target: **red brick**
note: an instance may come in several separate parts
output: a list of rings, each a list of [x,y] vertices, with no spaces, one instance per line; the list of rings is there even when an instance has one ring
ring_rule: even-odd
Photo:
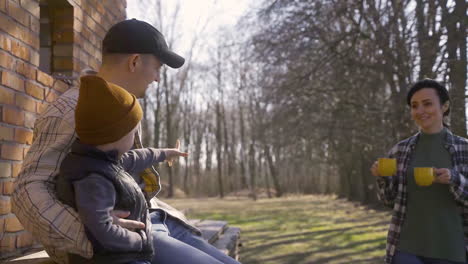
[[[38,99],[43,100],[44,98],[44,88],[41,87],[31,82],[26,82],[26,93]]]
[[[37,81],[44,85],[48,87],[52,87],[54,81],[52,76],[39,70],[37,70]]]
[[[81,34],[75,34],[74,37],[74,42],[75,46],[73,47],[77,48],[84,49],[84,42],[86,41]]]
[[[12,105],[14,104],[14,92],[5,88],[0,88],[0,103]]]
[[[28,0],[20,0],[20,5],[25,9],[31,14],[35,17],[38,18],[40,17],[40,8],[39,3],[38,1]]]
[[[2,215],[7,214],[11,212],[11,207],[10,198],[8,197],[0,197],[0,215]],[[2,241],[6,238],[5,237],[0,241],[4,242]]]
[[[4,224],[5,220],[3,219],[4,218],[0,219],[0,234],[2,234],[3,236],[4,232]]]
[[[20,77],[15,74],[5,71],[3,71],[2,74],[2,84],[6,86],[22,92],[24,92],[24,82]]]
[[[97,2],[96,2],[95,6],[96,10],[101,14],[98,15],[103,16],[106,14],[106,10],[104,6],[101,3]]]
[[[48,104],[49,103],[38,102],[37,105],[36,113],[39,114],[40,114],[47,108]]]
[[[1,52],[0,53],[0,66],[7,69],[12,69],[13,67],[13,63],[14,59],[9,55],[7,53]]]
[[[10,1],[7,2],[8,8],[8,13],[16,20],[22,24],[27,27],[29,27],[29,14],[17,4],[10,0]]]
[[[62,93],[68,90],[69,89],[69,85],[68,85],[62,81],[59,80],[55,82],[53,89]]]
[[[25,158],[30,148],[31,147],[27,147],[23,149],[23,160]]]
[[[25,144],[29,144],[30,145],[32,143],[33,133],[32,131],[24,129],[17,128],[16,130],[15,128],[15,141],[19,143]]]
[[[29,49],[19,42],[14,40],[12,40],[11,43],[11,52],[16,56],[26,61],[29,61],[30,57],[30,54]]]
[[[109,28],[110,28],[113,23],[110,19],[109,16],[105,15],[103,15],[102,23],[101,24],[106,32],[107,32]]]
[[[14,216],[9,217],[5,219],[5,231],[10,232],[17,232],[23,230],[24,230],[24,228],[17,218],[17,217],[13,215]]]
[[[23,160],[24,148],[19,146],[3,144],[1,147],[1,157],[2,159],[11,160],[15,160],[19,161]]]
[[[79,61],[74,63],[74,69],[72,69],[76,72],[80,72],[83,70],[81,69],[88,68],[87,65],[87,60],[86,63],[82,62],[83,61]]]
[[[0,0],[0,11],[1,11],[6,13],[6,0]]]
[[[74,23],[74,28],[73,26],[74,31],[78,33],[82,32],[83,28],[83,26],[82,22],[81,22],[77,20],[75,20]],[[75,34],[75,36],[74,40],[77,38],[75,37],[79,34]]]
[[[38,27],[38,32],[29,32],[30,39],[32,39],[27,43],[31,43],[30,44],[35,50],[39,51],[40,46],[39,29]],[[31,58],[33,58],[33,56],[31,53]],[[39,26],[39,25],[40,24],[36,25]],[[32,28],[31,29],[32,31]]]
[[[75,20],[83,21],[83,10],[80,8],[75,6],[74,9],[74,19],[75,17],[74,25],[76,25],[77,21]]]
[[[13,141],[14,129],[9,127],[0,126],[0,140],[9,141]]]
[[[17,237],[16,247],[19,248],[29,247],[33,245],[34,241],[33,236],[28,232],[26,231],[22,233]]]
[[[88,27],[89,28],[93,31],[96,31],[97,27],[97,25],[95,21],[88,15],[85,15],[85,19],[84,17],[85,23]]]
[[[10,180],[6,181],[5,180],[2,184],[3,186],[2,191],[3,189],[2,193],[5,195],[11,195],[13,193],[14,187],[14,181]]]
[[[0,32],[0,45],[1,49],[5,50],[6,51],[11,51],[11,41],[5,34],[1,34]],[[1,17],[3,16],[0,16],[0,26],[2,25],[1,22]]]
[[[36,119],[36,114],[27,112],[25,112],[24,115],[24,127],[29,128],[34,128],[34,124]]]
[[[15,25],[15,29],[8,33],[16,39],[25,42],[27,41],[27,32],[25,28],[21,26],[20,26],[18,22],[14,20],[9,20],[10,22],[11,23]]]
[[[24,76],[29,79],[35,79],[36,75],[36,69],[29,65],[29,64],[19,61],[18,61],[16,69],[17,73],[18,73]]]
[[[46,101],[49,103],[53,102],[58,97],[57,93],[53,90],[49,90],[46,95]]]
[[[30,29],[33,33],[38,34],[40,33],[40,20],[38,18],[32,17],[31,16],[30,23]],[[36,46],[35,48],[37,48]]]
[[[12,177],[15,178],[17,177],[20,172],[22,167],[22,163],[12,163]]]
[[[4,105],[3,110],[3,122],[11,124],[21,126],[23,125],[25,120],[24,115],[25,114],[21,111],[10,107],[5,107]]]
[[[5,233],[1,240],[0,241],[0,252],[4,253],[7,252],[11,252],[16,250],[15,241],[16,243],[16,235],[14,234],[9,233]]]
[[[31,64],[32,64],[37,67],[39,67],[40,60],[40,56],[39,53],[33,50],[32,50],[30,54],[31,58],[30,59]],[[39,45],[38,43],[37,45]]]
[[[2,14],[1,16],[0,14],[0,29],[7,33],[8,34],[13,35],[13,34],[17,29],[17,27],[16,22],[11,19],[6,15]]]
[[[98,69],[100,64],[95,58],[90,58],[89,62],[87,63],[89,63],[89,67],[93,69]]]
[[[80,56],[79,59],[84,62],[88,62],[90,56],[84,51],[80,52]],[[99,55],[100,57],[100,54]]]
[[[12,166],[10,162],[0,162],[0,178],[8,178],[12,176]]]
[[[102,19],[102,13],[101,15],[97,9],[91,9],[90,11],[92,19],[97,23],[100,24]]]
[[[32,97],[21,94],[17,94],[16,97],[16,105],[22,109],[26,110],[30,112],[36,112],[36,101]]]

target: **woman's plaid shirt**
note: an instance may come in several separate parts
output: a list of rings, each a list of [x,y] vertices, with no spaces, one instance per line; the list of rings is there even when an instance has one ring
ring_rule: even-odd
[[[377,177],[378,197],[385,205],[393,209],[393,214],[388,232],[385,262],[390,264],[397,248],[402,225],[405,219],[406,214],[407,194],[407,187],[406,176],[411,157],[420,134],[419,132],[413,136],[400,142],[390,150],[388,157],[397,159],[398,166],[396,175],[391,177]],[[445,147],[451,155],[453,166],[451,170],[451,176],[449,189],[453,196],[460,210],[463,221],[465,237],[465,247],[468,251],[468,183],[467,179],[468,175],[468,139],[457,136],[448,131],[445,143]]]

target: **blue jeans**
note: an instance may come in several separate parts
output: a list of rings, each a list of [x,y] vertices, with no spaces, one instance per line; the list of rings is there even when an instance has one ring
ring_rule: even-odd
[[[397,251],[393,258],[392,263],[393,264],[464,264],[464,262],[457,262],[439,259],[430,258],[413,255],[413,254],[401,251]]]
[[[202,237],[192,233],[187,227],[168,215],[164,211],[158,210],[150,213],[152,225],[153,245],[155,253],[151,263],[156,264],[240,264],[239,262],[223,253],[203,239]]]

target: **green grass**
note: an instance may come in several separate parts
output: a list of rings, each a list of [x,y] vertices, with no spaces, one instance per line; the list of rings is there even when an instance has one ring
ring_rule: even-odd
[[[390,218],[390,213],[371,209],[331,196],[309,195],[305,196],[293,196],[271,199],[262,199],[255,202],[246,198],[226,198],[222,200],[213,198],[197,199],[174,199],[167,202],[179,209],[185,209],[189,218],[220,220],[228,221],[230,226],[241,227],[241,236],[242,246],[240,252],[241,262],[245,264],[264,264],[337,263],[381,263],[385,252],[386,231]]]

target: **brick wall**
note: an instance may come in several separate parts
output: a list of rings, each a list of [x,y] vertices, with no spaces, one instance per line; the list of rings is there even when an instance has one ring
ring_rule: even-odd
[[[126,0],[0,0],[0,259],[18,254],[34,245],[33,239],[11,212],[10,196],[23,159],[32,141],[34,123],[36,118],[47,105],[63,92],[67,90],[82,69],[89,68],[97,69],[100,63],[101,53],[101,42],[108,28],[118,21],[125,19]],[[47,53],[51,61],[42,65]],[[51,22],[49,31],[45,30],[47,21]]]

